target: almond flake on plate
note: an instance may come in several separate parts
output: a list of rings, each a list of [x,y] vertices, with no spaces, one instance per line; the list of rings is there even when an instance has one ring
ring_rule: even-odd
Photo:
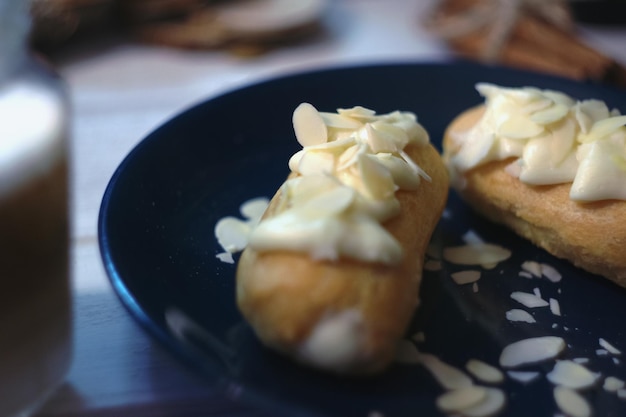
[[[538,278],[542,276],[541,270],[542,270],[541,266],[538,262],[532,261],[526,261],[522,263],[521,268],[525,271],[529,273],[533,276]]]
[[[480,279],[481,275],[480,271],[470,270],[466,270],[457,272],[451,274],[452,279],[454,280],[456,284],[461,285],[472,283],[474,283]]]
[[[553,314],[557,316],[561,316],[560,304],[559,304],[558,300],[555,299],[550,297],[549,302],[550,309],[552,313]]]
[[[535,294],[528,293],[519,291],[516,291],[512,293],[511,292],[510,297],[521,304],[528,308],[544,307],[549,305],[549,303],[540,297]]]
[[[485,243],[483,239],[475,231],[470,229],[462,236],[463,241],[467,244],[481,244]]]
[[[432,374],[442,387],[449,390],[458,389],[471,386],[473,385],[471,378],[460,370],[442,361],[434,355],[426,353],[420,353],[419,355],[422,365]]]
[[[540,376],[540,372],[530,371],[507,371],[507,375],[512,379],[518,382],[524,383],[528,383],[533,381]]]
[[[510,344],[505,347],[500,355],[499,362],[502,367],[509,368],[513,368],[528,364],[539,362],[557,357],[564,349],[566,345],[562,338],[554,336],[542,336],[544,337],[527,338]]]
[[[520,309],[512,309],[506,312],[506,316],[507,320],[515,322],[519,322],[534,323],[536,322],[535,318],[529,313],[527,311]]]
[[[442,267],[441,261],[432,259],[428,260],[424,263],[423,269],[429,271],[439,271],[443,268]]]
[[[554,398],[560,410],[567,415],[573,417],[591,417],[591,407],[585,398],[575,391],[569,388],[559,386],[554,389]]]
[[[469,386],[449,391],[439,396],[436,401],[436,404],[439,409],[445,412],[461,412],[465,409],[475,406],[484,400],[487,396],[487,391],[485,388],[477,386]]]
[[[545,277],[550,281],[554,283],[560,282],[562,278],[561,274],[553,267],[547,264],[541,264],[541,275]]]
[[[624,388],[625,384],[626,383],[622,380],[618,378],[611,376],[609,376],[605,378],[603,386],[604,389],[609,392],[616,392]]]
[[[621,353],[622,352],[604,339],[603,338],[599,338],[599,345],[605,349],[610,353],[616,355],[620,355]]]
[[[506,397],[503,391],[497,388],[483,388],[486,390],[487,394],[486,398],[475,406],[462,410],[462,415],[469,417],[489,417],[494,415],[502,410],[506,404]]]
[[[592,372],[582,365],[569,360],[563,360],[561,361],[557,361],[552,371],[547,374],[546,376],[549,381],[556,385],[574,389],[584,389],[590,387],[598,380],[599,375]]]
[[[492,383],[499,383],[504,380],[504,376],[502,372],[498,369],[486,363],[476,359],[470,359],[466,364],[465,369],[466,367],[467,371],[479,380],[483,382]]]

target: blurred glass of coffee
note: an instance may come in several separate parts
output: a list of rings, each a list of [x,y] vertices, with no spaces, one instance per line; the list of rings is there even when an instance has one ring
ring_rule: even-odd
[[[63,83],[49,68],[31,54],[28,47],[29,17],[29,2],[25,0],[0,0],[0,417],[29,416],[62,383],[67,373],[71,358],[71,317],[68,259],[67,104]]]

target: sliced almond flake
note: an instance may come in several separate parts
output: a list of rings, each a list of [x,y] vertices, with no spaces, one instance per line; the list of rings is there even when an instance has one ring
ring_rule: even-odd
[[[506,406],[506,397],[503,391],[497,388],[483,388],[486,390],[487,394],[486,398],[475,406],[462,410],[462,415],[468,417],[486,417],[493,416],[501,411]]]
[[[539,372],[531,371],[507,371],[507,375],[512,379],[518,382],[525,383],[523,384],[529,383],[539,378],[540,374]]]
[[[391,197],[396,190],[396,186],[389,170],[366,155],[361,155],[358,159],[358,169],[362,179],[362,183],[367,194],[373,198],[378,199],[383,199]]]
[[[226,252],[236,253],[242,250],[247,246],[249,236],[252,230],[252,225],[248,222],[229,216],[221,219],[217,222],[215,227],[214,232],[219,244],[224,250]]]
[[[609,392],[616,392],[621,389],[623,389],[625,385],[624,381],[618,378],[611,376],[609,376],[605,378],[603,386],[604,390],[608,391]]]
[[[579,141],[582,143],[588,143],[597,140],[601,139],[611,134],[626,125],[626,116],[616,116],[597,121],[593,125],[588,133],[579,135]]]
[[[360,122],[350,117],[347,117],[344,115],[328,112],[319,112],[319,114],[326,126],[330,128],[340,129],[345,130],[355,130],[359,129],[364,125]]]
[[[596,351],[596,355],[601,356],[607,356],[609,354],[608,350],[604,349],[597,349]]]
[[[554,389],[554,398],[560,410],[567,415],[574,417],[591,417],[591,407],[585,398],[575,391],[569,388],[559,386]]]
[[[372,124],[368,123],[365,127],[367,134],[367,142],[372,152],[376,154],[379,153],[392,153],[396,152],[400,149],[399,147],[390,135],[387,135],[386,132],[382,132],[374,128]],[[401,133],[403,133],[406,138],[406,133],[405,133],[399,129]]]
[[[316,145],[327,142],[328,136],[327,128],[322,117],[315,107],[308,103],[301,103],[294,111],[292,118],[292,121],[295,134],[298,141],[303,147],[314,145]]]
[[[524,271],[520,271],[518,275],[522,277],[532,279],[533,277],[533,276],[530,272]]]
[[[321,191],[317,195],[313,196],[305,202],[303,201],[300,205],[300,210],[310,211],[316,216],[322,213],[329,215],[337,215],[348,209],[356,197],[355,191],[349,187],[335,187],[330,189]]]
[[[617,392],[617,396],[621,399],[626,399],[626,389],[619,389]]]
[[[521,309],[512,309],[506,312],[506,316],[507,320],[514,322],[518,322],[535,323],[536,321],[532,315],[526,311]]]
[[[559,304],[558,300],[555,299],[550,297],[549,302],[550,309],[552,313],[553,314],[557,316],[561,316],[560,304]]]
[[[476,232],[474,230],[470,229],[462,236],[462,240],[467,244],[483,244],[485,243],[481,236]]]
[[[443,388],[450,390],[468,387],[473,385],[471,378],[460,370],[442,361],[434,355],[426,353],[420,353],[421,364],[428,370]]]
[[[604,339],[603,338],[599,338],[599,342],[600,346],[607,350],[609,352],[614,355],[620,355],[621,351],[608,342]]]
[[[561,274],[553,267],[550,265],[543,263],[541,264],[540,265],[541,271],[541,275],[548,279],[550,281],[554,283],[560,282],[562,278]]]
[[[525,104],[522,110],[525,114],[531,114],[547,108],[553,105],[553,101],[549,99],[541,97],[537,97],[537,98],[531,101],[527,104]]]
[[[583,134],[587,134],[592,126],[593,122],[592,118],[583,112],[579,102],[575,107],[575,117],[580,129]]]
[[[473,293],[475,293],[479,292],[479,289],[477,281],[476,283],[475,281],[472,285],[472,289]]]
[[[504,376],[502,372],[498,369],[482,361],[475,359],[470,359],[466,364],[465,369],[466,367],[467,371],[480,381],[490,383],[499,383],[504,380]]]
[[[234,260],[233,253],[231,252],[225,251],[227,252],[223,252],[216,254],[216,258],[222,262],[230,264],[234,264]]]
[[[480,271],[470,270],[466,270],[457,272],[451,274],[451,278],[453,279],[456,284],[461,285],[472,283],[474,283],[480,279],[481,275]]]
[[[442,265],[441,261],[437,260],[430,259],[425,262],[424,265],[423,269],[429,271],[439,271],[442,269]]]
[[[439,396],[436,401],[437,407],[442,411],[447,413],[454,412],[461,412],[466,409],[477,405],[486,399],[487,395],[487,391],[484,387],[476,386],[470,386],[449,391]]]
[[[265,197],[258,197],[249,200],[243,203],[240,208],[240,212],[243,216],[251,221],[256,221],[258,222],[266,210],[269,204],[269,199]]]
[[[496,127],[496,135],[512,139],[525,139],[535,137],[539,135],[545,131],[544,127],[528,119],[522,115],[510,115],[510,117],[505,120]]]
[[[563,104],[555,103],[554,105],[546,109],[541,110],[533,113],[530,118],[532,121],[541,125],[545,125],[556,122],[566,116],[569,111],[569,107]]]
[[[414,343],[408,340],[402,339],[398,344],[396,348],[395,359],[396,362],[406,364],[417,364],[421,363],[421,356],[417,348]]]
[[[443,256],[446,261],[456,264],[467,265],[487,265],[496,264],[505,260],[511,256],[511,251],[494,244],[482,243],[484,244],[475,244],[444,248]]]
[[[338,108],[337,113],[343,116],[359,120],[366,121],[371,121],[375,120],[377,116],[375,111],[361,106],[356,106],[351,108]]]
[[[589,358],[581,357],[577,357],[579,358],[573,358],[572,361],[576,363],[582,364],[586,364],[589,363]]]
[[[538,278],[542,276],[542,269],[541,265],[537,262],[533,261],[526,261],[522,263],[521,268],[525,271],[529,272],[530,273],[534,276]]]
[[[599,375],[592,372],[582,365],[569,360],[556,361],[557,362],[552,370],[546,376],[549,381],[556,385],[575,389],[584,389],[593,385],[598,379]]]
[[[533,287],[533,295],[534,293],[537,297],[542,298],[541,292],[539,288],[535,287],[534,289]]]
[[[614,363],[614,364],[618,365],[620,364],[620,360],[618,358],[614,357],[613,356],[612,360]]]
[[[516,301],[517,301],[526,307],[531,308],[544,307],[549,305],[549,303],[543,299],[534,294],[523,292],[516,291],[516,292],[511,293],[510,297]]]
[[[565,343],[562,338],[554,336],[544,336],[531,338],[521,340],[510,344],[505,347],[500,355],[499,362],[502,367],[509,368],[513,368],[528,364],[539,362],[557,357],[565,348]]]
[[[330,153],[317,151],[303,152],[294,170],[305,176],[317,174],[329,174],[334,171],[336,162],[334,156]]]

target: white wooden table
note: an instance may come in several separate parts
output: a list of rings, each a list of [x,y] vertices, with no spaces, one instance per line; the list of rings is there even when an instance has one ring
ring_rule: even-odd
[[[90,416],[117,417],[217,415],[224,416],[261,415],[260,411],[230,401],[213,391],[209,384],[179,361],[139,327],[117,299],[106,277],[99,254],[96,228],[99,206],[107,182],[122,159],[145,135],[172,116],[194,103],[262,79],[300,70],[339,64],[407,60],[441,60],[450,56],[444,45],[420,28],[418,21],[429,3],[421,1],[336,0],[324,18],[325,35],[305,43],[276,50],[256,58],[239,58],[225,52],[185,51],[137,44],[123,38],[110,38],[67,50],[61,57],[60,71],[69,84],[74,109],[72,147],[72,257],[75,309],[75,348],[74,361],[66,382],[37,416]],[[626,65],[626,28],[587,28],[581,28],[586,40]]]

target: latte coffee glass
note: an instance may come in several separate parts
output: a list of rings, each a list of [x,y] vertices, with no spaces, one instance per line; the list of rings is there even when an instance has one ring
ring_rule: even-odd
[[[67,108],[62,81],[28,54],[27,41],[28,19],[27,2],[20,0],[3,0],[0,5],[0,417],[29,416],[64,381],[71,359],[71,310],[68,267],[68,191],[67,168]]]

